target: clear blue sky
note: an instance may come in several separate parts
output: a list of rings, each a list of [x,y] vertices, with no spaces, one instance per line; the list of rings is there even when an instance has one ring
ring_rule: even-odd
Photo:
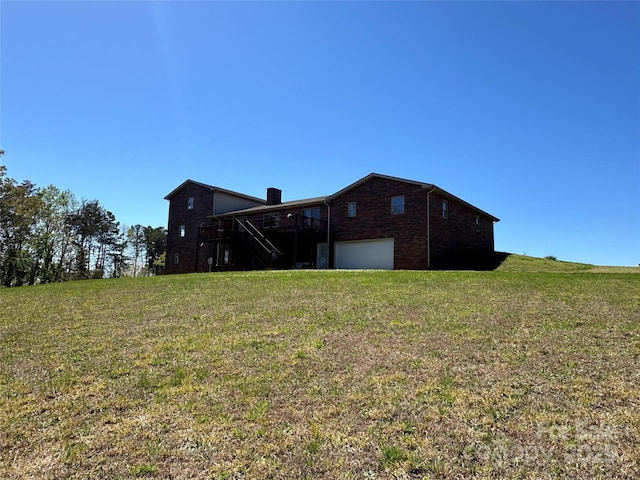
[[[502,219],[495,227],[496,250],[608,265],[637,265],[640,261],[640,2],[261,2],[73,1],[67,2],[1,1],[0,142],[9,177],[72,190],[79,198],[97,199],[123,223],[166,226],[168,203],[162,198],[187,178],[262,197],[269,185],[283,189],[283,201],[330,194],[372,172],[434,183]]]

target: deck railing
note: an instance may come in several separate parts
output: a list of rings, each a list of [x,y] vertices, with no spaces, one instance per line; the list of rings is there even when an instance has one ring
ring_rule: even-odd
[[[259,233],[274,232],[297,232],[320,233],[326,232],[326,221],[311,217],[307,217],[300,214],[292,213],[287,214],[268,214],[239,217],[219,219],[208,225],[201,225],[199,228],[199,237],[200,241],[217,241],[231,238],[240,225],[235,218],[241,222],[248,221]]]

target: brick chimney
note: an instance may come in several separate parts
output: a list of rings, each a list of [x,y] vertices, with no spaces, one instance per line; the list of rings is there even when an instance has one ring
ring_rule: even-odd
[[[282,203],[281,201],[281,197],[282,191],[279,189],[273,187],[269,187],[268,189],[267,187],[267,195],[266,199],[267,201],[267,205],[276,205]]]

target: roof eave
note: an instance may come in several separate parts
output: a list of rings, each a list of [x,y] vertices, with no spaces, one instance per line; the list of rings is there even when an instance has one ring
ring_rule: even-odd
[[[433,184],[432,187],[442,195],[449,198],[470,208],[480,214],[488,218],[493,222],[496,223],[500,221],[500,219],[479,208],[468,202]]]
[[[335,193],[327,197],[327,201],[330,201],[365,183],[373,178],[379,178],[394,181],[411,184],[421,187],[430,186],[430,185],[425,183],[407,179],[385,175],[373,172],[351,184]]]
[[[177,193],[181,190],[188,184],[193,184],[206,188],[213,189],[216,187],[199,182],[189,179],[187,179],[163,198],[166,200],[169,200]]]
[[[218,218],[223,217],[229,217],[241,215],[257,214],[280,210],[284,209],[305,207],[309,206],[322,204],[328,197],[314,197],[314,198],[298,200],[271,205],[264,205],[237,210],[209,216]]]
[[[165,200],[169,200],[176,194],[181,190],[188,184],[193,184],[210,190],[215,192],[216,191],[230,195],[242,198],[259,203],[266,203],[266,200],[230,190],[211,185],[206,184],[189,179],[187,179],[181,184],[164,197]]]

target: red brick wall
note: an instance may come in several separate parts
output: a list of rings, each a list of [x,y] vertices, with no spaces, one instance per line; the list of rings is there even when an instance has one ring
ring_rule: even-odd
[[[331,242],[394,237],[394,268],[399,269],[421,269],[432,268],[473,267],[470,261],[492,252],[494,248],[493,225],[491,218],[481,214],[464,203],[450,197],[438,190],[429,195],[430,265],[428,261],[427,226],[427,190],[416,184],[385,178],[374,177],[331,200]],[[212,245],[206,245],[198,251],[198,227],[213,211],[213,191],[203,186],[188,183],[170,198],[167,245],[166,273],[185,273],[194,271],[198,262],[197,271],[208,271],[207,258],[215,255]],[[391,196],[404,195],[404,213],[393,215],[391,211]],[[284,221],[288,213],[301,214],[303,206],[276,209]],[[348,202],[356,202],[356,217],[348,217]],[[448,219],[442,219],[442,199],[448,200]],[[327,208],[320,204],[321,208],[321,220],[327,222]],[[188,209],[188,197],[194,197],[194,209]],[[185,225],[185,237],[180,238],[179,225]],[[253,220],[260,229],[262,215],[258,215]],[[476,230],[475,217],[479,216],[479,228]],[[175,253],[179,253],[179,263],[175,262]]]
[[[332,241],[344,241],[394,237],[394,269],[427,269],[426,217],[426,191],[418,185],[375,177],[334,199],[331,204],[331,231]],[[405,195],[405,214],[391,215],[391,196]],[[348,202],[356,201],[356,217],[348,218]]]
[[[170,198],[167,240],[166,273],[189,273],[195,270],[197,243],[198,226],[205,220],[207,216],[212,214],[213,204],[213,191],[208,188],[198,185],[189,183]],[[208,271],[207,259],[210,253],[204,249],[198,253],[198,271]],[[192,210],[188,209],[188,197],[194,197],[194,206]],[[181,238],[179,231],[180,225],[185,225],[185,236]],[[179,253],[179,263],[175,262],[175,253]]]
[[[430,194],[430,236],[431,268],[474,267],[474,263],[481,261],[482,256],[493,252],[494,247],[493,232],[493,223],[490,217],[481,215],[475,210],[453,199],[435,192]],[[448,200],[448,215],[445,220],[442,215],[442,200]],[[479,216],[479,225],[476,229],[475,217]]]
[[[331,219],[331,230],[332,242],[394,237],[394,269],[418,269],[463,267],[472,268],[494,249],[493,225],[492,219],[452,197],[444,196],[438,191],[431,193],[429,200],[430,216],[430,263],[427,259],[427,189],[411,183],[376,177],[332,200]],[[405,195],[405,214],[391,215],[391,196]],[[356,201],[356,217],[348,218],[348,202]],[[448,202],[447,220],[442,217],[442,202],[445,198]],[[477,215],[479,219],[478,229],[475,222]]]

